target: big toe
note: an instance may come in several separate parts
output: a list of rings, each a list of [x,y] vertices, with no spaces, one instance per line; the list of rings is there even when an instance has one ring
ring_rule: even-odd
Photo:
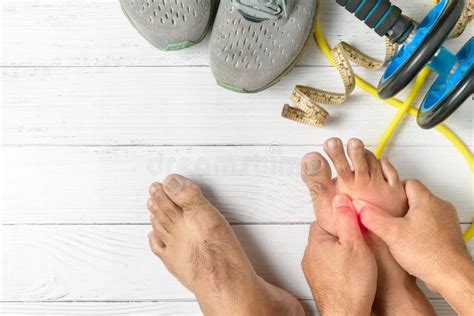
[[[315,213],[321,226],[329,230],[333,227],[332,206],[332,199],[335,193],[334,183],[331,178],[332,175],[330,167],[327,161],[320,153],[313,152],[305,155],[302,160],[301,165],[301,176],[308,188],[310,193]]]
[[[167,196],[178,206],[185,212],[190,211],[206,209],[213,208],[207,199],[203,195],[201,190],[198,185],[189,179],[183,176],[175,174],[167,176],[163,183],[163,188]]]

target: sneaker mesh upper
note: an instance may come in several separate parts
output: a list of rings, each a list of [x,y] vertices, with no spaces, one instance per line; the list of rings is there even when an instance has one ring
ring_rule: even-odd
[[[161,49],[167,49],[167,45],[181,43],[187,41],[194,43],[199,42],[206,33],[212,14],[213,4],[217,0],[120,0],[123,10],[131,22],[146,39],[155,46]]]
[[[226,85],[247,91],[257,91],[265,88],[272,84],[292,66],[302,51],[307,40],[312,31],[316,14],[316,0],[295,0],[288,18],[283,18],[276,20],[268,20],[257,23],[246,20],[232,5],[231,0],[222,0],[214,24],[210,47],[210,55],[211,67],[218,84]]]

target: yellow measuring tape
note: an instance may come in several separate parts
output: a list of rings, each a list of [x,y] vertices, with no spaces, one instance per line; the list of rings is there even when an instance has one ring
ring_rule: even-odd
[[[350,65],[348,59],[363,67],[371,69],[381,69],[386,62],[392,58],[398,48],[386,41],[386,52],[384,62],[379,62],[343,42],[339,43],[334,49],[330,48],[322,32],[318,17],[314,32],[314,40],[332,65],[336,68],[344,83],[345,93],[335,93],[303,86],[297,86],[293,92],[292,99],[296,106],[295,108],[285,104],[282,114],[286,118],[314,126],[323,126],[329,114],[317,103],[328,104],[340,104],[344,102],[352,91],[355,85],[379,100],[376,88],[355,74]],[[407,115],[416,116],[418,111],[412,104],[430,73],[427,67],[418,74],[408,96],[403,102],[393,97],[383,101],[399,109],[384,132],[375,150],[376,157],[380,158],[388,142],[401,121]],[[474,158],[467,146],[444,124],[436,126],[437,131],[444,135],[458,150],[467,162],[472,172],[474,171]],[[456,37],[460,35],[472,18],[472,0],[469,0],[463,13],[451,36]],[[472,223],[463,236],[466,243],[474,236],[474,223]]]

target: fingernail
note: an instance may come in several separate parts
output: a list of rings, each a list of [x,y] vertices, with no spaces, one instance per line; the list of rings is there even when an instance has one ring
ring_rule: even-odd
[[[179,192],[181,187],[181,183],[175,178],[170,179],[165,185],[167,190],[168,191],[172,193],[177,193]]]
[[[156,217],[155,216],[152,212],[150,215],[150,220],[152,220]]]
[[[357,212],[360,213],[360,212],[364,206],[366,204],[362,201],[358,200],[353,200],[352,203]]]
[[[336,139],[330,139],[329,141],[328,139],[327,146],[331,149],[335,149],[338,145],[338,140]]]
[[[305,170],[307,174],[312,176],[317,174],[321,168],[321,161],[319,160],[311,160],[305,163]]]
[[[334,202],[334,207],[338,208],[343,207],[351,207],[351,200],[345,195],[336,195],[333,202]]]
[[[157,188],[156,188],[155,184],[152,184],[149,189],[150,195],[153,195],[156,191]]]

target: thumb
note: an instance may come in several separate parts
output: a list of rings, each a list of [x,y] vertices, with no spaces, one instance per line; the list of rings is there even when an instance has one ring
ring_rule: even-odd
[[[345,195],[336,195],[333,200],[334,218],[336,229],[340,243],[347,243],[363,241],[363,239],[356,212],[349,197]]]
[[[418,203],[423,203],[423,201],[429,198],[431,194],[431,192],[418,180],[405,180],[404,185],[405,191],[407,196],[410,207]]]
[[[353,203],[354,207],[359,214],[361,222],[365,227],[385,242],[389,246],[398,241],[402,234],[402,230],[404,227],[404,223],[405,219],[401,217],[395,217],[383,210],[367,202],[360,200],[354,200]]]

